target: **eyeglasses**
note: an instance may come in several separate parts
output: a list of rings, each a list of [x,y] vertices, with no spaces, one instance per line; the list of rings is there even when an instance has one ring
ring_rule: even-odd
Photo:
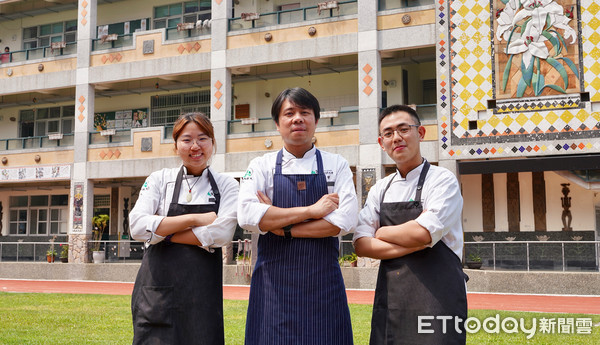
[[[385,139],[390,139],[394,136],[394,132],[401,136],[403,137],[409,134],[410,131],[412,127],[416,127],[417,128],[421,126],[419,125],[401,125],[393,129],[387,129],[379,135]]]
[[[192,147],[195,142],[197,146],[205,146],[211,143],[212,143],[212,141],[210,137],[206,136],[203,136],[196,139],[187,138],[179,139],[178,142],[181,146]]]

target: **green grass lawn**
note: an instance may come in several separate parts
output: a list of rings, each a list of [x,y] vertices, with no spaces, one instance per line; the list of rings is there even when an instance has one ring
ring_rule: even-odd
[[[66,294],[0,293],[0,344],[130,344],[132,337],[130,306],[130,296],[86,295]],[[467,335],[467,344],[556,344],[565,345],[600,344],[600,327],[593,326],[591,335],[569,334],[542,334],[538,328],[536,333],[530,340],[526,339],[527,334],[520,331],[515,334],[489,334],[481,330],[477,333]],[[239,301],[225,300],[224,305],[226,343],[230,345],[243,344],[244,329],[247,305],[247,301]],[[532,328],[532,321],[535,317],[538,325],[541,318],[552,319],[558,323],[558,318],[592,318],[592,324],[600,324],[600,315],[558,314],[514,312],[501,312],[493,310],[470,311],[469,315],[482,321],[499,313],[501,321],[509,317],[517,319],[523,318],[527,329]],[[368,344],[372,306],[366,305],[350,305],[355,342],[358,345]]]

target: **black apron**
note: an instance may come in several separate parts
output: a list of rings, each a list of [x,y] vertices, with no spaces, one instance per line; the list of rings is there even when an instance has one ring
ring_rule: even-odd
[[[434,345],[451,344],[465,344],[466,336],[463,322],[459,323],[462,334],[455,331],[455,315],[464,321],[467,317],[467,308],[465,278],[460,260],[440,239],[432,248],[426,248],[403,257],[381,261],[375,293],[370,343],[371,345],[428,344]],[[423,211],[421,200],[421,194],[426,175],[429,169],[429,163],[425,160],[418,182],[416,195],[414,201],[402,202],[384,203],[383,198],[393,179],[393,177],[383,192],[380,210],[380,226],[398,225],[416,219]],[[452,316],[452,320],[447,320],[446,333],[443,333],[443,321],[436,319],[423,319],[432,325],[422,327],[423,330],[433,330],[433,333],[418,333],[418,316]]]
[[[351,345],[353,341],[350,316],[343,278],[338,261],[338,237],[287,239],[269,232],[259,237],[257,248],[257,260],[252,277],[246,327],[245,345]],[[318,174],[282,174],[282,151],[278,152],[274,177],[273,206],[285,208],[312,205],[328,192],[326,178],[319,149],[316,153]]]
[[[213,345],[224,344],[222,272],[222,251],[218,247],[211,253],[197,246],[174,243],[163,241],[148,247],[145,251],[141,266],[138,272],[132,295],[132,310],[134,333],[133,344],[202,344]],[[220,197],[218,187],[211,173],[206,171],[215,197],[215,204],[197,205],[178,204],[183,172],[183,166],[177,177],[172,198],[167,216],[174,216],[192,213],[218,212]]]

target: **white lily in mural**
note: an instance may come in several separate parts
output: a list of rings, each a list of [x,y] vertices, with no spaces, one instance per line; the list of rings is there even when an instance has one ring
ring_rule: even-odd
[[[504,40],[508,41],[510,37],[511,32],[510,30],[514,27],[513,19],[515,16],[515,14],[521,5],[521,0],[509,0],[504,9],[498,11],[497,15],[498,19],[497,20],[498,26],[496,32],[496,37],[500,42],[504,37]]]
[[[549,52],[544,42],[548,40],[545,37],[541,35],[541,31],[534,25],[527,25],[524,32],[522,33],[520,37],[512,41],[508,46],[507,51],[506,49],[507,54],[516,54],[523,53],[523,62],[526,66],[530,66],[532,57],[534,56],[543,59],[547,59]]]
[[[541,31],[545,28],[555,27],[564,30],[564,37],[567,38],[571,37],[571,44],[575,43],[576,39],[576,33],[568,24],[571,19],[570,19],[565,16],[563,7],[551,0],[520,0],[523,7],[521,11],[517,12],[513,19],[513,25],[525,19],[532,18],[528,24],[537,28]]]
[[[521,55],[521,78],[518,83],[516,95],[521,98],[528,87],[533,88],[534,93],[537,97],[546,87],[564,94],[568,88],[568,74],[565,67],[569,68],[578,79],[579,74],[577,66],[567,56],[567,41],[570,37],[570,44],[574,44],[578,38],[574,29],[568,25],[573,16],[572,9],[565,9],[553,0],[501,0],[505,5],[504,9],[499,9],[496,14],[497,19],[496,38],[500,41],[507,41],[504,51],[509,57],[502,80],[504,91],[509,80],[513,57]],[[547,63],[559,73],[564,83],[564,88],[554,84],[545,84],[545,77],[541,72],[541,61]],[[552,50],[549,51],[548,40],[551,44]]]

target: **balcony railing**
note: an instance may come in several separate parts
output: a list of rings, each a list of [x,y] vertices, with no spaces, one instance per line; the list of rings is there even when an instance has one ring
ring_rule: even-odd
[[[338,2],[338,8],[323,10],[319,11],[318,6],[311,6],[307,7],[260,14],[258,18],[250,20],[237,17],[229,19],[229,31],[233,31],[240,30],[258,28],[276,25],[286,24],[312,20],[329,18],[357,14],[358,4],[357,0],[343,1]]]
[[[210,35],[210,28],[201,27],[203,28],[182,29],[177,27],[172,27],[166,28],[166,35],[165,40],[173,40],[189,38],[194,37],[198,37],[204,35]]]
[[[47,262],[46,252],[52,244],[48,242],[0,242],[0,261],[5,262]],[[143,249],[144,243],[135,241],[125,240],[108,240],[101,241],[100,248],[105,254],[105,262],[141,261],[143,254]],[[60,255],[61,246],[69,244],[65,242],[54,242],[54,248]],[[96,242],[90,240],[88,243],[90,257],[92,248]],[[58,254],[54,261],[59,261]]]
[[[115,129],[113,134],[108,134],[104,131],[99,131],[89,132],[89,145],[96,144],[105,144],[114,143],[131,142],[131,129]]]
[[[407,8],[419,6],[430,5],[434,5],[434,0],[379,0],[379,11],[403,8]]]
[[[272,117],[265,117],[263,118],[258,118],[257,123],[247,124],[243,124],[241,120],[232,120],[228,121],[228,134],[251,133],[276,131],[276,127]],[[358,125],[358,111],[340,111],[337,117],[325,118],[320,119],[317,125],[318,128],[326,127],[352,125]]]
[[[76,41],[71,43],[66,43],[64,48],[53,48],[50,46],[41,47],[10,52],[9,58],[9,62],[19,62],[44,58],[75,54],[77,53],[77,45]]]
[[[47,241],[45,242],[0,242],[0,261],[7,262],[46,262],[47,260],[46,254],[49,249],[54,249],[57,253],[54,260],[59,261],[59,255],[61,250],[61,246],[69,244],[66,242],[54,242],[53,244]]]
[[[95,51],[115,48],[128,47],[133,46],[133,34],[125,34],[113,36],[107,39],[92,39],[92,51]]]
[[[468,262],[470,256],[475,255],[481,258],[483,269],[501,270],[499,269],[522,270],[581,271],[598,271],[599,265],[600,241],[483,241],[481,242],[465,242],[465,257]]]
[[[20,138],[0,139],[0,150],[11,150],[34,149],[43,148],[60,147],[64,147],[73,146],[74,140],[74,136],[71,132],[71,134],[64,134],[61,139],[51,139],[50,140],[51,136],[44,136],[28,137]]]

